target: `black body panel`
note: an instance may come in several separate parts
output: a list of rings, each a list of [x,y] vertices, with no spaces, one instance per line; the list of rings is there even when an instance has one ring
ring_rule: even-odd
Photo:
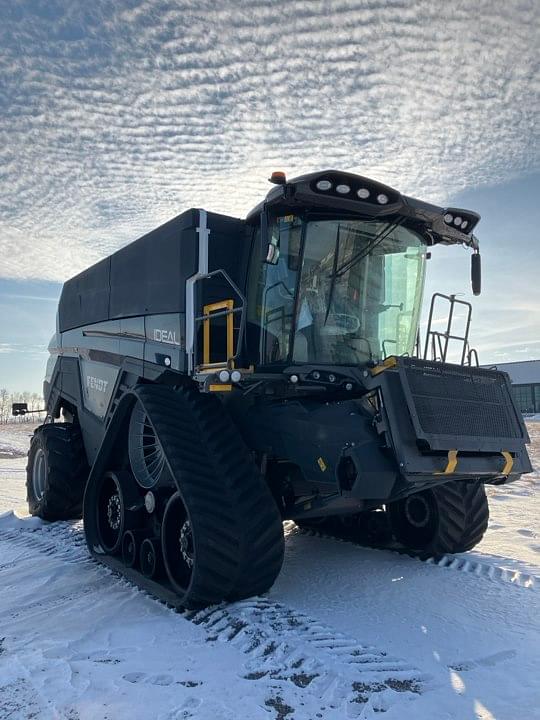
[[[59,303],[58,315],[60,332],[83,325],[96,323],[108,319],[109,315],[110,277],[111,258],[108,257],[66,282],[63,287]]]
[[[191,209],[147,234],[69,280],[64,285],[59,304],[59,329],[62,333],[71,329],[120,318],[185,312],[186,292],[186,280],[197,272],[199,239],[197,230],[200,220],[199,211]],[[209,271],[224,268],[239,287],[244,288],[249,249],[244,221],[213,213],[207,213],[207,226],[210,232],[209,253]],[[230,297],[230,291],[224,282],[216,278],[203,286],[201,297],[206,303],[222,299],[224,291]]]
[[[185,280],[196,271],[197,253],[197,240],[195,230],[199,214],[197,210],[189,210],[147,234],[66,282],[63,288],[59,305],[59,331],[63,332],[73,328],[121,317],[184,311],[185,306]]]
[[[198,211],[190,210],[132,243],[111,256],[109,319],[116,318],[183,311],[185,307],[185,280],[196,271],[196,252],[197,240],[195,230],[198,219]]]

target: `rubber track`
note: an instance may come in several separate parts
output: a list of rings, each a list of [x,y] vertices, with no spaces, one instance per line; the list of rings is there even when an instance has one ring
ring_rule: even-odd
[[[284,525],[287,533],[295,532],[305,535],[349,544],[358,547],[367,548],[383,552],[390,552],[400,555],[404,555],[421,562],[439,567],[471,574],[493,581],[506,583],[523,588],[534,589],[540,589],[540,576],[497,566],[467,558],[452,555],[432,556],[423,556],[417,555],[397,545],[387,546],[357,542],[348,537],[343,537],[337,534],[319,531],[312,528],[300,528],[292,521],[286,521]]]
[[[274,692],[287,689],[287,700],[295,699],[296,703],[322,710],[326,707],[341,708],[345,717],[364,717],[387,710],[396,702],[414,699],[425,690],[429,677],[407,662],[357,640],[286,606],[263,597],[210,607],[199,611],[179,611],[185,618],[204,629],[208,643],[226,642],[232,644],[247,657],[241,671],[245,680],[264,681]],[[35,561],[35,551],[73,562],[79,562],[84,540],[81,524],[60,523],[32,530],[17,528],[0,533],[0,539],[21,546],[28,542]],[[21,608],[21,616],[51,610],[39,600],[27,607]],[[66,595],[54,599],[59,607],[79,597]],[[99,577],[94,582],[99,591],[108,591]],[[128,589],[134,586],[122,575],[118,581]],[[142,588],[140,595],[155,598]],[[85,560],[92,563],[91,558],[86,555]]]
[[[270,492],[259,473],[221,402],[215,396],[205,395],[191,388],[174,391],[166,387],[150,385],[138,388],[138,396],[146,410],[164,450],[167,461],[194,522],[196,517],[198,532],[204,543],[204,552],[200,552],[190,595],[186,602],[188,606],[205,605],[221,600],[246,597],[266,591],[273,583],[281,568],[284,551],[283,531],[278,509]]]

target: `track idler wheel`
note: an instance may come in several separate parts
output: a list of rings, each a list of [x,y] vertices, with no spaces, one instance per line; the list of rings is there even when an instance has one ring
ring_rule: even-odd
[[[98,537],[103,549],[110,554],[116,554],[120,549],[125,531],[136,527],[141,512],[142,502],[140,497],[136,490],[130,473],[124,472],[109,472],[104,474],[98,483],[96,490],[96,521]]]
[[[157,578],[161,573],[162,562],[161,561],[161,550],[159,540],[158,538],[145,538],[140,545],[140,569],[143,575],[148,578],[153,579]]]
[[[195,542],[193,527],[180,493],[176,492],[168,501],[163,518],[161,539],[164,564],[168,577],[176,592],[180,594],[186,594],[191,584],[196,559]]]

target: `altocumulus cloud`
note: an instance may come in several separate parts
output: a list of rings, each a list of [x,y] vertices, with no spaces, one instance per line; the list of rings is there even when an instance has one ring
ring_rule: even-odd
[[[521,175],[539,166],[534,123],[538,113],[538,2],[530,1],[422,2],[362,0],[242,2],[131,0],[82,2],[53,0],[6,0],[0,6],[0,277],[62,279],[191,205],[243,216],[265,191],[269,170],[284,167],[292,174],[332,165],[374,176],[405,191],[438,201],[464,189]]]

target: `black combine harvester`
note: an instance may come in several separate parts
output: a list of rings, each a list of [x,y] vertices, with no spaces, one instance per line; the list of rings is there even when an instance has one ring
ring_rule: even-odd
[[[283,563],[283,519],[368,542],[386,527],[391,543],[413,553],[435,555],[470,550],[482,537],[487,527],[488,508],[484,485],[507,483],[532,470],[525,447],[528,436],[505,373],[477,367],[467,341],[471,307],[453,296],[434,299],[450,303],[447,329],[433,330],[433,308],[422,353],[418,333],[426,261],[435,245],[466,245],[472,250],[473,292],[480,292],[480,254],[473,231],[480,217],[469,210],[437,207],[408,197],[371,179],[344,172],[324,171],[289,180],[274,172],[268,197],[243,220],[191,209],[64,283],[44,386],[48,421],[35,431],[29,454],[27,484],[30,512],[50,521],[82,516],[90,554],[172,605],[192,608],[262,593],[272,585]],[[453,330],[456,302],[466,305],[466,332],[459,338]],[[446,362],[449,346],[461,343],[461,363]]]

